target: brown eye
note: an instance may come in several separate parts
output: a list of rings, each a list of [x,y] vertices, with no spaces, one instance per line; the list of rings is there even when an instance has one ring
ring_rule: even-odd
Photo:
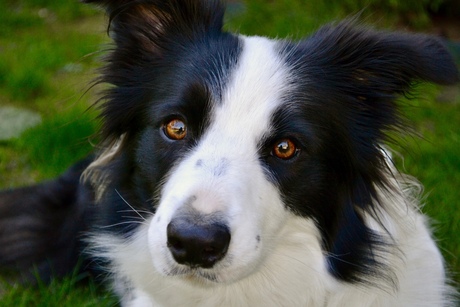
[[[294,157],[298,151],[298,150],[294,142],[289,139],[282,139],[274,145],[272,153],[277,157],[284,160],[290,159]]]
[[[173,140],[180,140],[184,139],[187,133],[187,131],[186,126],[184,122],[178,119],[174,119],[170,121],[164,126],[164,132],[167,137]]]

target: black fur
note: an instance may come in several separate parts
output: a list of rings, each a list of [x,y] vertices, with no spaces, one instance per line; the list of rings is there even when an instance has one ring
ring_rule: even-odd
[[[55,180],[32,186],[0,192],[0,272],[10,274],[22,281],[36,283],[36,277],[47,283],[53,277],[62,277],[73,271],[79,262],[83,262],[80,258],[84,245],[82,238],[83,233],[89,229],[92,223],[94,206],[93,202],[94,196],[91,187],[87,184],[82,184],[79,177],[92,160],[92,156],[77,163],[61,176]]]
[[[274,139],[281,138],[283,134],[297,135],[299,144],[306,153],[291,165],[276,167],[273,172],[278,179],[287,204],[298,214],[314,217],[322,234],[325,248],[329,253],[330,270],[336,277],[349,281],[358,281],[373,274],[391,275],[389,268],[382,268],[374,251],[382,251],[387,243],[365,226],[357,207],[378,219],[376,212],[381,209],[375,186],[386,187],[385,158],[380,146],[388,141],[388,132],[405,128],[404,120],[399,113],[397,98],[402,95],[408,95],[414,84],[421,81],[427,81],[443,84],[458,82],[458,74],[455,64],[440,39],[423,35],[412,35],[394,32],[380,32],[362,28],[348,21],[337,24],[324,27],[311,37],[298,43],[284,43],[280,51],[294,71],[296,89],[286,99],[296,107],[279,110],[273,120],[277,133]]]
[[[109,32],[115,43],[115,47],[106,60],[108,64],[103,70],[100,82],[114,85],[103,98],[106,102],[102,106],[102,116],[105,120],[102,132],[104,137],[110,139],[115,138],[124,133],[133,134],[150,123],[150,119],[146,119],[153,101],[177,100],[182,98],[173,96],[198,87],[204,93],[208,88],[219,89],[218,81],[212,76],[225,76],[226,72],[234,65],[240,50],[238,39],[229,33],[222,33],[224,6],[220,1],[163,1],[159,0],[141,1],[88,1],[84,2],[94,2],[104,6],[108,11],[110,18]]]
[[[229,33],[222,32],[224,5],[218,1],[191,1],[95,1],[105,6],[110,16],[110,33],[115,42],[115,48],[105,60],[109,63],[102,71],[102,77],[96,81],[113,85],[104,95],[99,105],[102,110],[101,118],[104,124],[101,132],[103,143],[108,144],[124,135],[121,152],[104,171],[111,178],[107,192],[101,202],[101,212],[98,227],[128,237],[137,226],[136,221],[139,217],[135,212],[126,212],[127,206],[125,200],[142,214],[152,211],[152,195],[156,194],[162,180],[173,164],[195,145],[208,123],[209,102],[211,95],[219,96],[229,71],[236,66],[241,47],[238,38]],[[173,144],[157,133],[171,117],[186,119],[190,132],[186,142]],[[158,154],[152,155],[152,145]]]

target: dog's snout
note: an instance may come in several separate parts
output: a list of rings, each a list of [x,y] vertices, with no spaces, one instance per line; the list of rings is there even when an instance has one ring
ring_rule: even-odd
[[[168,247],[172,255],[177,262],[192,267],[210,268],[216,263],[224,257],[229,247],[231,235],[227,226],[221,223],[199,224],[193,222],[186,218],[176,218],[171,221],[167,228],[167,240]]]

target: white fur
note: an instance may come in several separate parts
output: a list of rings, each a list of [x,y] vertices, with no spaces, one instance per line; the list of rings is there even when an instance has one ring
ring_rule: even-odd
[[[115,238],[98,238],[98,245],[106,251],[105,256],[113,260],[114,281],[118,281],[128,277],[135,289],[134,293],[125,293],[124,306],[148,306],[147,302],[153,306],[319,306],[354,306],[358,307],[371,306],[448,306],[448,302],[443,302],[446,292],[442,259],[427,229],[424,217],[398,197],[385,204],[393,207],[399,216],[397,221],[388,215],[383,217],[386,221],[385,225],[398,245],[387,260],[396,273],[398,282],[397,288],[391,289],[384,285],[380,287],[341,283],[330,276],[325,267],[324,256],[319,243],[320,236],[313,221],[289,215],[280,229],[278,239],[258,269],[250,275],[234,282],[211,285],[192,278],[165,277],[154,268],[148,246],[148,223],[139,229],[135,239],[125,242]],[[369,220],[369,225],[377,225],[374,221]],[[439,285],[438,289],[432,285]]]
[[[196,148],[171,171],[161,192],[161,199],[155,215],[149,218],[137,231],[133,238],[125,241],[112,236],[97,236],[94,240],[94,249],[112,261],[115,289],[122,297],[123,306],[329,306],[441,306],[448,303],[442,301],[446,290],[442,258],[431,237],[424,218],[419,212],[409,192],[400,182],[394,181],[401,194],[383,196],[384,202],[380,218],[394,243],[394,250],[385,255],[385,260],[396,274],[397,285],[393,289],[383,282],[370,285],[341,283],[330,275],[322,249],[319,231],[312,220],[296,216],[286,210],[277,188],[267,178],[258,160],[257,143],[270,130],[269,123],[274,110],[282,103],[280,97],[289,87],[289,73],[274,51],[275,43],[265,38],[243,38],[244,44],[243,53],[220,102],[216,103],[211,118],[210,126]],[[205,214],[218,212],[226,217],[231,233],[231,242],[226,256],[211,269],[198,269],[187,271],[182,275],[170,276],[183,267],[174,261],[167,247],[166,228],[175,212],[186,204]],[[385,231],[379,223],[365,215],[367,225],[383,235]],[[208,281],[203,274],[212,274],[216,281]],[[194,196],[196,201],[188,202]],[[260,235],[260,242],[255,238]]]

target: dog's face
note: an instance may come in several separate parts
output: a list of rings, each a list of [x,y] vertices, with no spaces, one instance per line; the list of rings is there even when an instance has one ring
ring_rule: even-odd
[[[220,65],[213,68],[208,80],[197,80],[192,76],[193,83],[186,85],[183,93],[174,93],[176,101],[168,100],[153,117],[162,123],[149,131],[144,131],[145,137],[140,143],[138,158],[148,171],[145,176],[157,176],[148,166],[157,163],[170,165],[161,188],[155,215],[149,227],[149,244],[153,262],[158,271],[170,275],[192,271],[214,281],[230,281],[252,272],[277,239],[277,233],[287,218],[287,208],[279,191],[279,183],[274,168],[292,165],[301,159],[303,139],[297,140],[292,133],[287,134],[282,128],[290,122],[280,122],[277,128],[274,122],[275,115],[288,107],[286,97],[292,87],[291,75],[278,54],[276,43],[263,38],[232,38],[235,45],[229,50],[232,54],[213,53],[205,60]],[[151,146],[159,144],[169,152],[162,162],[152,152]],[[207,67],[198,66],[198,75],[205,75]],[[222,71],[222,57],[230,62],[225,63],[226,71]]]
[[[311,265],[317,271],[328,270],[332,276],[345,280],[356,280],[372,270],[378,259],[374,256],[373,247],[386,243],[363,222],[362,212],[373,214],[379,210],[376,187],[385,185],[385,161],[379,145],[385,140],[385,132],[400,125],[395,103],[396,95],[405,93],[416,78],[445,83],[454,81],[457,73],[451,69],[451,60],[437,41],[422,37],[371,32],[353,28],[347,23],[324,28],[308,39],[297,43],[234,35],[221,31],[223,8],[215,1],[134,1],[101,1],[112,15],[112,29],[116,45],[102,80],[115,86],[108,91],[102,110],[104,121],[103,132],[108,141],[121,140],[110,154],[102,155],[100,161],[107,163],[108,183],[101,202],[106,211],[105,224],[118,236],[138,235],[143,231],[148,243],[148,260],[158,274],[214,283],[232,282],[255,272],[275,253],[295,251],[306,258],[292,260]],[[285,234],[302,236],[298,244],[293,244]],[[292,232],[284,231],[299,220],[303,226]],[[145,220],[141,226],[133,220],[139,213]],[[434,65],[431,61],[419,62],[428,58],[438,59]],[[138,211],[126,212],[128,204]]]

